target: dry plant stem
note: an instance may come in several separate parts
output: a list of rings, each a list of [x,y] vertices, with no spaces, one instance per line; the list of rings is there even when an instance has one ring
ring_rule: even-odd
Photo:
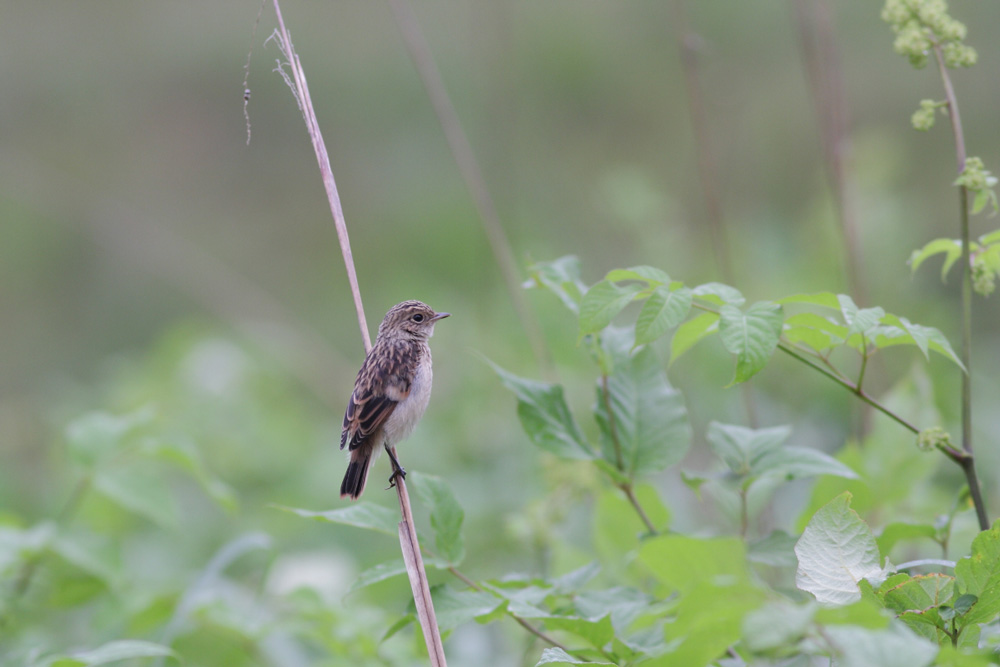
[[[698,39],[696,34],[690,30],[685,11],[685,0],[675,0],[672,6],[676,31],[676,38],[680,48],[680,58],[686,91],[697,159],[698,171],[715,262],[719,269],[725,282],[732,285],[735,281],[735,273],[725,231],[717,169],[711,146],[710,135],[705,119],[707,118],[698,71]],[[740,394],[749,424],[752,428],[757,426],[757,408],[752,388],[748,385],[741,385]]]
[[[409,577],[414,600],[424,633],[426,645],[433,665],[446,666],[446,660],[441,638],[439,633],[432,599],[413,518],[408,493],[403,474],[395,474],[402,471],[394,470],[394,483],[396,487],[403,518],[398,527],[403,556]],[[392,447],[392,459],[398,459],[395,447]],[[428,635],[428,627],[435,630]],[[428,624],[423,623],[426,617]]]
[[[354,302],[359,325],[367,354],[371,347],[370,334],[368,330],[358,283],[344,215],[328,155],[311,100],[304,72],[284,24],[278,0],[274,0],[273,4],[276,12],[282,42],[281,46],[288,61],[292,74],[291,80],[294,85],[293,92],[296,96],[318,161],[321,175],[327,194]]]
[[[853,297],[861,304],[867,300],[867,291],[862,270],[862,252],[856,206],[847,166],[850,153],[850,137],[847,127],[847,113],[840,62],[829,4],[826,0],[794,0],[793,7],[808,81],[818,122],[822,148],[841,233],[845,248],[847,281]]]
[[[975,468],[972,439],[972,285],[970,251],[970,226],[967,188],[959,185],[959,220],[962,245],[962,276],[961,297],[962,335],[961,358],[966,370],[962,376],[962,448],[966,456],[960,464],[966,476],[975,507],[981,531],[989,529],[989,520]],[[934,52],[945,91],[948,111],[954,138],[958,174],[964,171],[967,156],[958,102],[939,44],[934,44]]]
[[[428,95],[462,177],[475,202],[493,254],[498,265],[514,307],[531,345],[537,363],[546,376],[554,377],[554,370],[538,321],[524,298],[515,258],[484,177],[448,94],[440,73],[436,66],[415,14],[407,0],[389,0],[389,5],[408,51]]]
[[[304,118],[317,158],[333,216],[352,293],[366,353],[371,350],[371,341],[366,321],[343,212],[326,149],[310,97],[304,73],[283,21],[278,0],[273,1],[280,29],[279,41],[291,71],[290,81]],[[396,475],[394,471],[402,518],[399,527],[400,544],[426,645],[433,667],[447,667],[439,630],[436,621],[430,590],[422,560],[407,490],[402,475]],[[288,76],[282,72],[288,81]]]

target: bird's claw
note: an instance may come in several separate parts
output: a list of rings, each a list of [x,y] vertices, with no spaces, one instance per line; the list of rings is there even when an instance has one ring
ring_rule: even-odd
[[[389,485],[386,490],[396,487],[396,481],[397,477],[404,480],[407,474],[405,470],[402,466],[397,466],[392,473],[389,478]]]

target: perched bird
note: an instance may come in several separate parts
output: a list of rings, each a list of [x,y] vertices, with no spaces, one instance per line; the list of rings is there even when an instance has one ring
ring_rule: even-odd
[[[432,360],[428,340],[433,334],[436,322],[451,314],[439,313],[420,301],[411,300],[400,303],[390,309],[380,325],[376,341],[367,355],[357,376],[344,418],[340,449],[348,447],[350,455],[348,467],[341,488],[341,496],[355,500],[363,494],[372,461],[378,456],[380,448],[384,447],[392,460],[394,468],[388,482],[393,486],[397,475],[405,477],[405,473],[390,449],[409,435],[425,411],[430,398],[432,382]]]

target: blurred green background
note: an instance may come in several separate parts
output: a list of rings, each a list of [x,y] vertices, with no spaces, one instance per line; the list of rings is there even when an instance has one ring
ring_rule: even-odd
[[[276,23],[269,3],[253,38],[256,2],[108,2],[4,2],[0,15],[0,520],[24,527],[57,515],[70,501],[81,472],[66,456],[64,428],[90,409],[122,414],[148,405],[161,431],[191,441],[213,475],[230,487],[240,507],[229,515],[190,482],[171,479],[160,522],[115,509],[95,493],[85,498],[71,524],[83,535],[97,535],[129,579],[152,577],[176,596],[221,546],[252,530],[272,535],[272,549],[245,564],[244,580],[278,588],[299,573],[331,594],[332,608],[405,611],[409,589],[400,578],[340,600],[353,573],[399,554],[393,539],[305,521],[271,508],[272,504],[319,509],[343,506],[336,494],[345,463],[336,448],[343,409],[363,353],[335,233],[310,144],[294,100],[274,68],[278,50],[264,41]],[[387,5],[379,2],[284,3],[284,15],[308,77],[344,206],[371,329],[391,304],[416,297],[452,314],[434,337],[436,387],[428,415],[400,452],[405,467],[445,477],[466,509],[467,571],[479,578],[573,563],[571,546],[550,550],[539,524],[573,543],[587,528],[573,524],[571,502],[537,500],[572,472],[552,470],[521,433],[512,401],[482,357],[526,376],[541,377],[475,210]],[[723,277],[712,256],[672,3],[568,1],[450,3],[436,0],[413,3],[521,266],[569,254],[580,256],[588,283],[615,267],[649,263],[692,285]],[[698,44],[698,74],[737,285],[752,301],[817,290],[847,291],[844,260],[792,3],[690,3],[687,17]],[[937,236],[957,236],[954,153],[945,119],[927,135],[911,130],[908,119],[922,97],[942,97],[934,69],[916,72],[893,51],[879,3],[846,0],[828,3],[833,13],[852,146],[849,171],[860,228],[867,303],[941,329],[958,346],[956,277],[942,286],[934,264],[911,278],[906,260],[912,249]],[[793,423],[796,443],[834,452],[853,432],[854,406],[835,387],[780,358],[753,381],[762,424]],[[1000,5],[965,1],[951,6],[981,56],[977,67],[953,73],[970,153],[1000,169],[996,110],[1000,107]],[[686,393],[697,439],[686,467],[704,460],[698,445],[708,420],[745,421],[738,390],[726,389],[732,362],[716,341],[672,366],[670,379]],[[983,482],[994,497],[998,479],[997,308],[980,298],[976,315],[976,405]],[[528,292],[572,404],[582,414],[593,398],[592,367],[575,343],[575,321],[550,294]],[[31,635],[47,647],[70,648],[149,631],[156,623],[122,629],[97,612],[65,626],[39,603]],[[454,664],[519,663],[524,634],[512,626],[463,628],[448,641]],[[708,509],[670,475],[660,480],[678,529],[694,528]],[[958,374],[936,358],[928,368],[947,425],[956,418]],[[892,351],[870,385],[883,391],[915,361],[912,353]],[[250,47],[250,145],[243,115],[243,70]],[[395,498],[374,481],[365,498],[392,507]],[[396,619],[385,611],[362,631],[376,637]],[[992,229],[984,215],[974,222],[974,235]],[[389,474],[381,461],[372,480]]]

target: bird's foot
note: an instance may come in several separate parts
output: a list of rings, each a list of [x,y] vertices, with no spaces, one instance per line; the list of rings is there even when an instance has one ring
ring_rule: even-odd
[[[395,487],[397,478],[404,480],[407,474],[405,470],[402,466],[397,466],[392,473],[389,478],[389,485],[386,490],[390,489]]]

